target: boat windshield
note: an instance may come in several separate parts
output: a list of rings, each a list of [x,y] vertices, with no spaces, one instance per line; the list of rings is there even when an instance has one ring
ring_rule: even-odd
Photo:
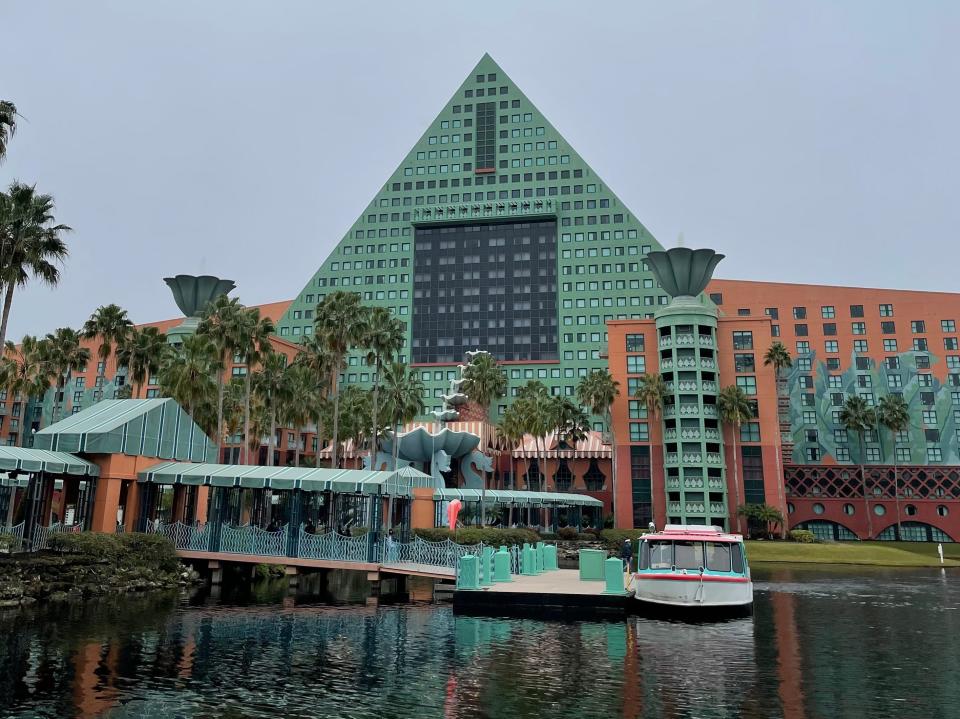
[[[652,541],[647,543],[650,545],[649,562],[649,569],[670,569],[673,565],[673,543],[669,541]]]
[[[731,544],[727,543],[706,542],[705,546],[706,554],[706,561],[705,566],[707,570],[722,572],[731,572]]]
[[[699,542],[685,541],[678,541],[674,543],[675,547],[675,560],[674,564],[677,569],[691,569],[696,570],[703,566],[703,543]]]

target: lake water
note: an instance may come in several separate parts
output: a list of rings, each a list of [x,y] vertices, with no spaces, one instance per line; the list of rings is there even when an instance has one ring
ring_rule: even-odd
[[[756,604],[753,618],[699,625],[630,618],[619,622],[566,622],[457,617],[448,606],[340,607],[270,603],[241,606],[186,601],[176,596],[153,596],[58,606],[55,611],[0,613],[0,716],[7,717],[311,717],[479,717],[520,719],[640,717],[715,718],[960,717],[960,574],[931,570],[761,568],[755,568]],[[273,598],[267,590],[251,599],[269,603]]]

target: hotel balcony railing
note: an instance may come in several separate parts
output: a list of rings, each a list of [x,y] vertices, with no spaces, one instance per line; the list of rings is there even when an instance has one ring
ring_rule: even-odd
[[[659,348],[669,348],[673,346],[673,339],[669,336],[664,336],[659,339]]]
[[[690,334],[678,334],[675,338],[675,342],[677,346],[681,346],[686,347],[694,346],[696,342],[694,335]]]
[[[713,418],[717,417],[717,408],[713,405],[703,405],[703,413],[705,417]]]
[[[716,363],[713,359],[707,358],[702,358],[700,361],[700,367],[703,369],[708,369],[712,370],[716,369]]]
[[[448,204],[414,209],[412,219],[413,225],[437,222],[447,222],[468,221],[485,218],[512,217],[556,217],[557,205],[554,200],[526,200],[520,201],[513,200],[509,201],[500,201]]]
[[[677,384],[679,391],[684,392],[696,392],[698,389],[698,384],[696,381],[688,380],[680,380]]]
[[[722,459],[720,453],[707,453],[706,457],[708,464],[714,464],[718,465],[722,463]]]
[[[700,503],[685,503],[685,512],[688,514],[703,514],[705,510],[704,504]]]
[[[665,382],[664,384],[664,388],[665,392],[669,393],[673,393],[675,388],[675,383],[673,382]]]
[[[669,441],[677,440],[677,433],[676,429],[666,429],[664,432],[664,440]]]
[[[684,464],[698,464],[702,462],[702,454],[698,453],[684,453],[682,456],[682,460]]]
[[[668,488],[673,489],[679,489],[681,485],[681,482],[679,478],[671,477],[673,478],[667,478],[666,484]]]
[[[702,391],[710,393],[716,393],[717,389],[717,384],[712,381],[702,381]]]
[[[666,453],[664,459],[665,464],[678,464],[678,453]]]
[[[701,434],[699,429],[681,429],[680,434],[680,438],[683,440],[696,440],[700,439]]]
[[[664,371],[670,371],[673,369],[674,363],[672,359],[664,359],[660,361],[660,368],[661,372]]]
[[[726,514],[726,508],[724,504],[720,503],[710,503],[709,507],[712,514]]]
[[[697,404],[682,404],[679,411],[681,416],[692,416],[700,414],[701,405]],[[703,407],[706,409],[706,406]]]
[[[720,440],[720,432],[716,429],[709,428],[704,430],[704,438],[708,440]]]
[[[703,347],[714,347],[714,342],[713,337],[709,335],[698,335],[698,341],[699,345]]]
[[[722,489],[724,485],[722,480],[718,478],[709,478],[707,485],[709,489]]]
[[[677,502],[669,502],[668,505],[668,513],[672,515],[679,515],[682,511],[682,507],[681,503]]]
[[[704,486],[703,477],[688,477],[683,480],[683,487],[686,489],[699,489]]]
[[[663,409],[663,417],[674,417],[676,414],[676,405],[665,405]]]
[[[693,358],[678,358],[676,361],[676,368],[695,368],[697,365],[697,360]]]

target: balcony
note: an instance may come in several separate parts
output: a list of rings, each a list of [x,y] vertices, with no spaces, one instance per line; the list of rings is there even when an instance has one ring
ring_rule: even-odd
[[[676,368],[694,368],[698,365],[696,359],[692,358],[680,358],[676,360]]]
[[[682,507],[681,503],[677,502],[669,502],[667,506],[668,514],[675,516],[680,515],[682,511]]]
[[[694,392],[698,391],[698,384],[696,381],[688,380],[680,380],[677,384],[679,391],[684,392]]]
[[[722,463],[722,459],[720,453],[707,453],[706,458],[707,456],[707,464],[719,465]]]
[[[676,429],[666,429],[664,432],[664,441],[674,441],[677,437],[677,433]]]
[[[667,348],[671,348],[673,345],[673,341],[672,337],[668,336],[662,336],[659,340],[659,347],[664,349]]]
[[[724,485],[722,480],[719,478],[709,478],[707,485],[709,489],[713,490],[714,489],[722,489]]]
[[[675,388],[675,383],[673,382],[665,382],[664,384],[664,388],[665,392],[669,393],[673,393]]]
[[[683,479],[683,485],[684,489],[702,489],[704,485],[702,477],[691,477]]]
[[[704,504],[700,503],[685,503],[685,514],[703,514],[705,510]]]
[[[681,485],[679,478],[671,477],[666,479],[666,486],[670,489],[679,489]]]
[[[694,416],[700,414],[701,405],[697,404],[681,404],[680,407],[680,416]]]
[[[674,417],[676,413],[676,405],[665,405],[663,409],[663,415],[665,418]]]
[[[678,463],[678,453],[667,453],[664,457],[664,463],[674,465]]]
[[[712,381],[706,380],[702,382],[702,391],[705,393],[717,393],[717,384]]]
[[[695,345],[696,341],[694,336],[689,334],[678,334],[675,339],[675,344],[679,347],[691,347]]]
[[[714,359],[708,358],[701,358],[700,361],[700,366],[702,369],[715,370],[716,368],[716,363]]]
[[[712,336],[708,335],[698,335],[698,344],[702,347],[708,347],[712,348],[714,345],[714,341]]]
[[[700,429],[681,429],[680,434],[680,438],[683,440],[699,440],[701,435]]]
[[[720,503],[712,503],[709,505],[711,514],[717,515],[718,514],[726,514],[726,508],[724,504]]]
[[[705,417],[713,418],[717,418],[717,410],[715,405],[703,405],[703,413]]]
[[[659,369],[660,367],[661,372],[666,371],[672,371],[674,366],[673,359],[662,359],[659,364]]]
[[[414,209],[412,219],[414,226],[434,223],[469,223],[479,219],[502,218],[555,218],[557,213],[557,204],[552,200],[543,200],[506,201],[494,201],[440,205]]]
[[[685,464],[698,464],[702,463],[702,454],[698,453],[684,453],[682,456],[682,462]]]
[[[709,428],[704,430],[704,439],[709,440],[720,441],[720,430]]]

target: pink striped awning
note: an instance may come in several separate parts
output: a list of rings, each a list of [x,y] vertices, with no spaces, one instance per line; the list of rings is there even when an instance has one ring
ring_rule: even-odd
[[[577,442],[576,446],[561,449],[558,445],[556,433],[550,433],[544,438],[536,438],[531,435],[525,435],[521,446],[512,453],[514,458],[561,458],[568,459],[591,458],[612,458],[612,446],[603,442],[602,433],[590,430],[582,441]]]
[[[487,422],[479,421],[461,422],[454,421],[445,423],[429,422],[411,422],[405,425],[402,431],[404,433],[409,432],[421,427],[430,433],[434,433],[444,429],[454,432],[465,432],[473,434],[480,438],[480,447],[483,451],[500,449],[500,443],[496,433],[496,428]]]
[[[367,456],[370,451],[366,448],[360,448],[356,447],[352,439],[340,443],[340,450],[338,453],[338,458],[351,459]],[[329,444],[318,453],[319,458],[332,459],[332,444]]]

